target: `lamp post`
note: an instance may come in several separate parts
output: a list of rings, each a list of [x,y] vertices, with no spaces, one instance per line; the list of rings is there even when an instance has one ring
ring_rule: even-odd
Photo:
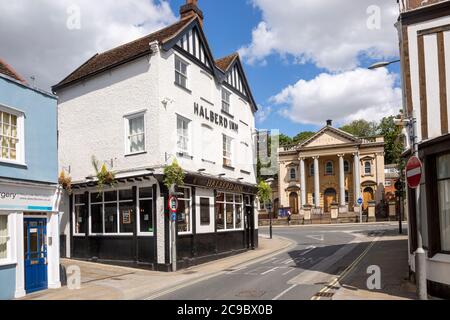
[[[273,207],[272,200],[269,200],[267,204],[267,209],[269,212],[269,221],[270,225],[269,227],[270,239],[274,238],[273,237],[273,221],[272,223],[273,217]],[[272,189],[272,185],[275,180],[272,178],[270,178],[266,180],[266,181]],[[273,195],[271,191],[271,198],[273,198]]]
[[[415,200],[417,228],[417,249],[415,253],[415,268],[417,292],[421,300],[428,300],[427,289],[426,264],[426,259],[425,252],[423,248],[423,242],[421,229],[420,198],[420,187],[415,190]],[[418,158],[419,157],[418,148],[418,139],[417,134],[418,130],[417,125],[417,119],[413,110],[413,114],[408,116],[407,118],[396,121],[396,125],[404,127],[408,127],[409,131],[408,133],[411,145],[411,153]],[[372,70],[390,65],[394,63],[401,62],[401,59],[389,62],[382,62],[376,63],[368,68]],[[403,105],[405,111],[406,109],[406,102],[403,94]]]

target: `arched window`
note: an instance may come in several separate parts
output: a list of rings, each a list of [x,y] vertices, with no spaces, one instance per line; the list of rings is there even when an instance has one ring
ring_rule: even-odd
[[[372,168],[371,167],[371,163],[368,161],[367,160],[364,164],[364,171],[365,175],[371,175]]]
[[[290,179],[292,180],[296,180],[296,172],[295,168],[291,168],[290,171]]]
[[[350,171],[350,165],[348,161],[346,159],[344,162],[344,171],[345,173],[349,173]]]
[[[310,167],[310,175],[313,176],[314,176],[315,172],[314,167],[314,163],[312,163]]]
[[[325,175],[333,175],[333,163],[332,161],[328,161],[326,164],[325,169]]]

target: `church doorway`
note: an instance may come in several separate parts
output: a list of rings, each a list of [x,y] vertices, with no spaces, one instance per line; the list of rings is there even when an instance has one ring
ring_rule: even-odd
[[[374,193],[372,188],[370,187],[366,187],[363,192],[363,210],[367,210],[369,202],[374,200]]]
[[[294,214],[299,214],[299,201],[298,194],[295,192],[291,192],[289,196],[289,204],[291,209],[291,213]]]
[[[324,195],[324,212],[328,212],[327,213],[331,211],[331,204],[337,201],[337,194],[336,190],[332,188],[329,188],[325,190]]]

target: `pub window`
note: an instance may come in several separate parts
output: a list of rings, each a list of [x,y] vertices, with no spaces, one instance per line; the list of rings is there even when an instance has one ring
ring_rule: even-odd
[[[233,139],[225,135],[223,135],[223,165],[228,167],[232,167],[232,143]]]
[[[216,199],[216,214],[217,228],[219,231],[236,230],[242,230],[243,205],[243,199],[242,195],[223,193],[218,192]]]
[[[222,111],[223,111],[229,114],[231,113],[231,108],[230,110],[231,103],[230,101],[231,93],[227,90],[223,88],[222,89]]]
[[[325,169],[325,175],[333,175],[333,163],[332,161],[328,161],[326,164]]]
[[[190,150],[189,151],[190,139],[189,129],[190,125],[190,120],[180,116],[177,116],[177,144],[178,152],[184,154],[188,155]]]
[[[191,209],[191,188],[187,187],[177,187],[176,192],[178,196],[178,210],[177,219],[178,233],[191,233],[192,210]]]
[[[438,191],[439,213],[441,245],[441,251],[450,252],[450,154],[446,154],[437,158],[437,169]]]
[[[3,160],[24,163],[23,154],[23,142],[21,138],[23,137],[23,114],[14,114],[0,110],[0,142],[1,144],[0,161]]]
[[[154,229],[153,222],[153,187],[146,187],[144,188],[139,188],[139,215],[138,219],[139,223],[139,229],[138,229],[141,234],[148,234],[153,233]]]
[[[126,129],[126,154],[133,154],[145,152],[145,113],[134,114],[134,115],[125,117]]]
[[[9,255],[8,248],[9,239],[8,222],[8,216],[6,215],[0,215],[0,262],[8,260],[8,253]]]
[[[364,174],[367,175],[371,175],[372,168],[371,167],[371,163],[368,161],[367,160],[364,164]]]
[[[200,225],[203,226],[209,226],[211,222],[210,219],[210,198],[200,198]]]
[[[180,58],[179,57],[175,57],[175,83],[180,86],[184,88],[187,88],[187,84],[188,74],[187,75],[188,64]]]
[[[92,234],[103,234],[107,235],[124,234],[132,234],[135,215],[135,209],[133,205],[133,194],[131,189],[125,189],[121,190],[118,190],[102,192],[101,193],[95,192],[90,194],[90,213],[91,217],[90,224],[90,229]]]
[[[74,197],[73,220],[74,231],[73,229],[74,236],[78,236],[85,235],[85,229],[87,222],[87,214],[86,199],[87,201],[85,194],[75,194]]]

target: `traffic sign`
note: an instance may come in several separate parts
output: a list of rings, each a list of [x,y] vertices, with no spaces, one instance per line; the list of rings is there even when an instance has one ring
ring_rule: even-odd
[[[175,196],[171,196],[169,199],[168,203],[168,207],[169,209],[172,213],[176,213],[178,208],[178,201],[176,197]]]
[[[360,207],[363,203],[363,200],[360,196],[357,201],[357,203]]]
[[[175,213],[173,213],[171,219],[171,220],[175,222],[177,219],[177,214]]]
[[[420,159],[415,156],[414,156],[409,159],[409,160],[406,166],[406,175],[408,186],[413,189],[417,188],[419,185],[421,180],[422,174],[422,164],[420,160]]]

